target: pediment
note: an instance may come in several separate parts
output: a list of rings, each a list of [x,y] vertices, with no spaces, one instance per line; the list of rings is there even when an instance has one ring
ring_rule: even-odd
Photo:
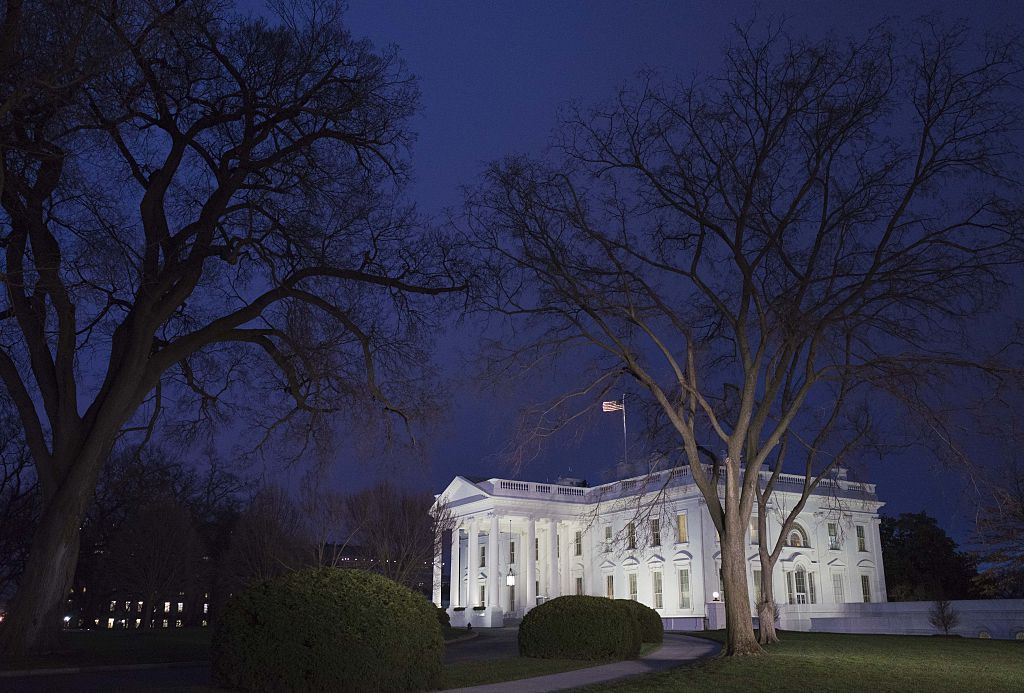
[[[693,557],[689,551],[684,550],[680,550],[675,553],[673,557],[673,561],[678,563],[691,561]]]
[[[663,556],[656,554],[647,559],[647,564],[662,564],[666,561]]]
[[[437,502],[443,499],[450,507],[453,507],[484,498],[488,498],[490,494],[484,491],[478,486],[462,476],[456,476],[444,490],[435,497],[435,507]]]

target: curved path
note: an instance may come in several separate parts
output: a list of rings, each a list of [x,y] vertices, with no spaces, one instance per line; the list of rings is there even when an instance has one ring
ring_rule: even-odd
[[[722,646],[717,642],[675,633],[666,633],[662,647],[651,653],[634,660],[629,660],[577,670],[531,678],[452,690],[444,693],[542,693],[608,682],[623,678],[661,671],[694,662],[717,653]]]

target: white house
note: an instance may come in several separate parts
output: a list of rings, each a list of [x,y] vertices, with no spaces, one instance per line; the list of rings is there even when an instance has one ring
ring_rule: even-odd
[[[492,478],[476,481],[457,476],[437,498],[447,504],[455,519],[449,559],[450,591],[441,595],[441,556],[435,557],[434,602],[440,606],[446,596],[452,625],[502,626],[506,619],[517,619],[542,600],[566,594],[583,594],[636,599],[660,612],[668,629],[702,629],[708,616],[714,621],[721,592],[721,554],[716,531],[688,467],[680,467],[590,487],[567,479],[554,484]],[[777,564],[773,578],[776,601],[782,604],[831,604],[886,601],[879,533],[879,503],[872,484],[851,482],[843,475],[823,482],[802,511]],[[772,542],[778,537],[784,515],[797,501],[804,477],[782,474],[769,511],[768,529]],[[752,616],[760,578],[756,525],[752,521],[747,562]]]

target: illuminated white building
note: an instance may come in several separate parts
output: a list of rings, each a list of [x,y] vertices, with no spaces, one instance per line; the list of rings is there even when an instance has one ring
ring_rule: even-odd
[[[687,466],[589,487],[565,480],[557,484],[497,479],[475,481],[457,476],[438,498],[445,500],[455,519],[450,552],[445,555],[450,582],[448,594],[441,594],[443,557],[435,558],[433,598],[437,605],[447,602],[453,626],[498,627],[548,598],[571,593],[636,599],[660,612],[669,629],[689,630],[705,628],[705,617],[715,618],[716,607],[711,606],[722,591],[720,579],[721,553],[717,533]],[[879,503],[872,484],[850,482],[843,475],[823,482],[808,501],[782,551],[773,576],[776,601],[781,604],[829,604],[886,601],[879,533]],[[778,538],[783,516],[797,502],[804,477],[783,474],[773,495],[767,526],[772,543]],[[754,616],[760,573],[755,520],[747,539],[749,596]]]

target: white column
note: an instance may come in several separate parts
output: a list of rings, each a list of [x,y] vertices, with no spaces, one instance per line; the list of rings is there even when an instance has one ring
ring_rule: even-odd
[[[487,607],[500,607],[499,578],[499,519],[496,513],[491,515],[490,532],[488,538],[488,546],[486,559],[487,565]]]
[[[452,530],[452,543],[450,555],[450,594],[449,601],[452,608],[461,605],[459,600],[461,581],[460,550],[460,539],[461,531],[458,527]],[[439,585],[434,589],[439,590]]]
[[[479,605],[479,590],[477,577],[479,573],[479,546],[478,523],[475,519],[470,521],[469,528],[469,535],[466,564],[468,577],[467,584],[466,606],[469,607]]]
[[[436,550],[433,562],[432,580],[433,592],[433,603],[440,608],[442,602],[443,543],[439,537],[437,543]]]
[[[548,598],[553,598],[561,595],[559,576],[559,565],[557,531],[558,521],[553,519],[548,520],[549,552]]]
[[[526,544],[524,548],[526,560],[525,581],[526,579],[525,594],[524,613],[536,605],[536,557],[535,550],[536,532],[535,521],[533,517],[529,517]]]

